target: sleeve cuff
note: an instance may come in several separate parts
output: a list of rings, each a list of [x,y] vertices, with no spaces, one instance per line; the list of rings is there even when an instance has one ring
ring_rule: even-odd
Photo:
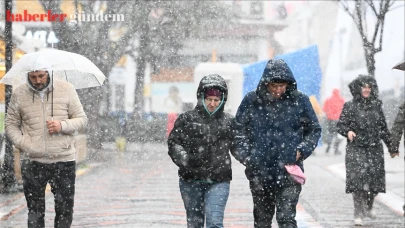
[[[67,128],[67,124],[66,121],[62,121],[60,122],[61,124],[61,132],[64,133],[65,133]]]

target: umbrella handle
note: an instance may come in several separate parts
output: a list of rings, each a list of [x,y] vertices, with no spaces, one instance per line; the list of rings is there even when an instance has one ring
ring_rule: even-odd
[[[52,91],[50,92],[52,92],[51,105],[51,116],[53,122],[53,97],[54,99],[53,92],[54,88],[53,87],[53,79],[54,81],[53,76],[53,72],[54,72],[52,69],[52,76],[51,74],[52,79],[51,77],[52,82],[51,87]]]

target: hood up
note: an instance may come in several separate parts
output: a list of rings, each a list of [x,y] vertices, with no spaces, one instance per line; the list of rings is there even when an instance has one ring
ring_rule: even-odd
[[[256,93],[260,98],[265,100],[270,101],[274,99],[270,94],[267,88],[268,83],[273,82],[277,82],[284,81],[288,83],[286,91],[281,98],[293,95],[296,90],[297,92],[297,84],[293,74],[291,70],[285,61],[281,59],[272,60],[274,59],[268,61],[261,78],[257,87]]]
[[[26,76],[27,82],[28,86],[29,84],[30,89],[31,89],[36,92],[43,92],[52,91],[53,74],[53,72],[54,71],[45,69],[43,70],[48,72],[48,78],[47,85],[41,90],[37,90],[32,84],[28,77],[28,72],[27,74],[27,78]]]
[[[217,89],[222,93],[223,99],[222,103],[220,104],[219,109],[215,112],[218,113],[222,113],[227,100],[228,94],[228,90],[227,85],[225,81],[220,75],[216,74],[210,74],[208,75],[203,77],[200,82],[197,91],[196,95],[197,97],[197,108],[204,108],[204,103],[203,103],[205,91],[208,89],[213,88]]]
[[[377,100],[379,92],[378,87],[376,80],[372,77],[367,75],[359,75],[358,77],[351,82],[348,86],[352,95],[354,100],[359,101],[368,100],[372,101],[373,100]],[[361,89],[365,84],[369,85],[371,89],[371,93],[369,97],[369,98],[366,99],[362,97],[361,93]]]

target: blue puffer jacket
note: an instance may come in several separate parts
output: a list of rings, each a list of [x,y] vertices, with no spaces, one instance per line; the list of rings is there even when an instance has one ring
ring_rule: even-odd
[[[246,175],[249,180],[257,179],[265,181],[271,185],[278,184],[283,185],[282,179],[286,179],[287,174],[284,167],[285,164],[298,164],[303,171],[303,160],[309,157],[316,146],[321,134],[321,128],[315,113],[307,96],[298,91],[295,79],[288,65],[282,60],[270,60],[265,69],[256,91],[252,91],[246,95],[238,109],[233,125],[236,133],[235,140],[235,151],[234,152],[236,159],[246,166]],[[270,95],[267,88],[267,84],[274,79],[279,80],[283,80],[288,82],[287,90],[280,98],[276,99]],[[297,162],[296,157],[297,150],[301,152],[302,156]]]

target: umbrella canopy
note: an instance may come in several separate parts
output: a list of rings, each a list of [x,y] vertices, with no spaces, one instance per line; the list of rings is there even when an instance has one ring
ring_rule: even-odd
[[[401,61],[393,67],[393,69],[397,69],[400,70],[405,71],[405,59],[404,59]]]
[[[96,65],[84,56],[70,52],[51,49],[53,50],[45,50],[27,54],[19,59],[0,81],[2,83],[14,86],[18,86],[27,82],[27,74],[32,71],[41,70],[52,70],[53,76],[54,78],[58,78],[66,81],[72,84],[77,89],[93,87],[102,85],[106,77]]]

